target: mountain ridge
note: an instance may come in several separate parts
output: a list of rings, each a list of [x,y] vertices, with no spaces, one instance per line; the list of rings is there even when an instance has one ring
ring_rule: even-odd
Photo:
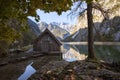
[[[47,28],[59,39],[62,40],[71,35],[70,34],[70,33],[74,27],[74,26],[67,23],[61,23],[53,22],[49,24],[45,23],[47,22],[42,22],[36,23],[29,18],[28,17],[28,22],[29,26],[32,30],[37,36]]]

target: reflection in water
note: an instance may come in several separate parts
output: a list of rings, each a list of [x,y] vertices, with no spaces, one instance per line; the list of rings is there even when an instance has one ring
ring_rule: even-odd
[[[120,46],[119,45],[115,46],[117,45],[108,45],[110,46],[104,45],[95,45],[94,47],[95,55],[96,55],[98,59],[109,62],[118,61],[120,61],[120,53],[119,55],[120,51]],[[63,59],[67,61],[71,61],[70,62],[72,61],[79,60],[84,60],[87,56],[88,50],[87,45],[63,45],[62,49],[63,55]]]
[[[84,60],[87,56],[84,54],[80,54],[78,48],[77,50],[76,46],[69,47],[71,46],[67,45],[63,45],[62,49],[63,55],[62,54],[63,59],[69,62],[72,62],[78,60]],[[72,49],[72,47],[73,47],[73,48]]]
[[[120,61],[120,53],[119,55],[120,51],[120,46],[116,45],[118,46],[112,45],[108,45],[110,46],[104,45],[100,46],[95,46],[95,50],[94,48],[95,52],[95,53],[97,57],[98,58],[108,62],[113,62]]]
[[[20,80],[27,80],[30,76],[36,72],[36,70],[31,66],[33,63],[34,62],[31,63],[26,67],[25,72],[17,79]]]

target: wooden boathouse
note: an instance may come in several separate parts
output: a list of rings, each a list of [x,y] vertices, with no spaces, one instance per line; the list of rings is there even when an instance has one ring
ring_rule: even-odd
[[[46,28],[38,37],[37,40],[36,38],[33,44],[33,50],[37,52],[50,54],[55,53],[53,54],[61,53],[61,47],[62,43],[56,38],[52,32],[50,32],[50,30]]]

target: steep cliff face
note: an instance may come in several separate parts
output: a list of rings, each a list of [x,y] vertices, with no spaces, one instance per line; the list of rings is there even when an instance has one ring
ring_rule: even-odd
[[[93,14],[94,28],[94,32],[95,40],[100,41],[120,41],[119,30],[120,32],[120,0],[99,0],[99,2],[98,2],[100,5],[104,10],[109,12],[108,15],[110,16],[105,19],[102,13],[99,11],[95,9],[93,9]],[[66,41],[69,41],[69,39],[73,41],[80,41],[87,40],[87,18],[86,13],[85,11],[85,16],[81,18],[80,16],[78,19],[78,20],[76,24],[77,30],[73,35],[68,38],[67,38],[68,40]],[[74,38],[72,37],[75,36]],[[77,36],[76,34],[77,32]]]

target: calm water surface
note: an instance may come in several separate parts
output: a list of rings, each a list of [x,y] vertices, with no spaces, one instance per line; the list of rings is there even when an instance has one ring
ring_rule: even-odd
[[[33,63],[34,62],[31,63],[26,67],[25,72],[21,75],[20,76],[18,79],[19,80],[27,80],[30,76],[36,72],[36,70],[31,66]]]
[[[109,62],[116,61],[120,61],[120,45],[95,45],[94,47],[95,55],[96,55],[98,59]],[[64,46],[63,44],[62,50],[64,54],[63,55],[64,60],[65,59],[69,58],[68,59],[72,58],[70,59],[75,58],[73,59],[77,58],[78,60],[82,60],[86,58],[88,53],[88,49],[87,45],[69,45],[65,44]]]

